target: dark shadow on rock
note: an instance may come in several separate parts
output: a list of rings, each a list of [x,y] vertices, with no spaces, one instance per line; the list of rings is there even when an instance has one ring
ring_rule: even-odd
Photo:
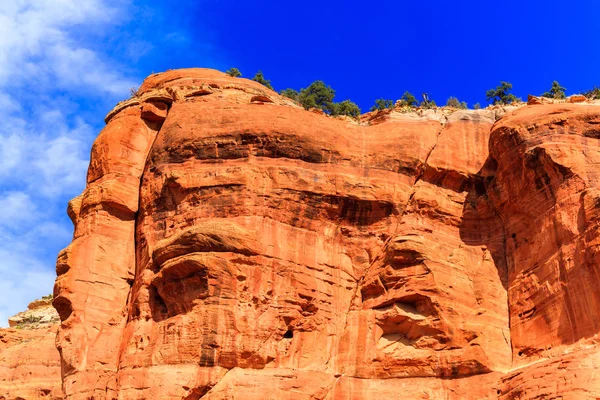
[[[483,167],[476,175],[473,179],[464,203],[459,230],[461,240],[466,244],[472,246],[485,246],[490,252],[495,264],[504,289],[508,288],[508,277],[505,247],[506,247],[506,233],[501,218],[488,201],[487,190],[493,179],[497,166],[496,162],[489,156]]]

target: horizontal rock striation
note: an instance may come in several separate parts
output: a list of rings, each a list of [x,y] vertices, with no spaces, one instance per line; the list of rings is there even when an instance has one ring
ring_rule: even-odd
[[[55,342],[59,319],[55,309],[51,306],[52,298],[48,296],[30,303],[27,310],[9,318],[10,329],[0,329],[0,400],[40,399],[55,400],[62,399],[60,358],[55,346]]]
[[[407,113],[398,108],[364,115],[359,122],[306,111],[297,104],[254,82],[207,69],[169,71],[148,77],[135,97],[119,104],[106,118],[107,125],[93,145],[86,190],[68,206],[75,226],[74,242],[58,256],[54,304],[62,321],[56,344],[61,354],[63,386],[66,399],[356,399],[437,398],[474,399],[596,396],[598,313],[598,175],[600,106],[589,103],[540,105],[465,111],[431,110]]]

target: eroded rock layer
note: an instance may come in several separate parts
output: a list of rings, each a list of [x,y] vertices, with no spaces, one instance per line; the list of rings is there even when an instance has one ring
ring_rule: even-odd
[[[599,389],[597,339],[600,307],[598,269],[598,181],[600,106],[586,103],[539,105],[471,111],[404,113],[396,109],[363,116],[360,123],[307,111],[257,83],[209,70],[193,69],[156,74],[145,80],[136,97],[118,105],[107,117],[107,125],[93,146],[86,191],[70,203],[69,212],[75,224],[74,242],[59,255],[54,302],[62,321],[57,341],[62,360],[63,388],[67,399],[273,399],[520,398],[596,396]]]
[[[55,345],[55,341],[58,328],[58,315],[51,305],[51,295],[31,302],[27,310],[9,318],[10,329],[0,329],[0,400],[44,399],[51,400],[62,399],[60,357]]]

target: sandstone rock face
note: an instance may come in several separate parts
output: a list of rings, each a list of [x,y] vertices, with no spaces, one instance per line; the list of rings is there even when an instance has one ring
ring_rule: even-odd
[[[596,166],[600,161],[599,133],[600,117],[596,108],[566,105],[559,108],[547,106],[541,112],[533,108],[526,108],[499,121],[492,132],[491,156],[497,165],[487,192],[489,202],[503,222],[506,240],[505,249],[509,273],[508,291],[511,317],[511,333],[515,362],[552,353],[557,346],[570,345],[582,339],[593,337],[600,329],[600,266],[598,219],[600,215],[600,172]]]
[[[550,104],[554,103],[554,99],[549,98],[541,96],[538,96],[528,95],[528,99],[527,104],[530,105]]]
[[[68,206],[76,228],[73,243],[58,256],[54,304],[62,321],[56,344],[61,352],[63,387],[66,399],[310,399],[485,398],[594,397],[599,391],[597,337],[600,326],[598,236],[600,106],[589,104],[554,104],[467,111],[422,110],[411,114],[398,109],[365,115],[359,123],[307,111],[257,83],[206,69],[170,71],[147,78],[135,97],[118,105],[107,117],[107,125],[93,146],[86,190]]]
[[[8,319],[9,325],[10,327],[35,329],[35,328],[44,327],[47,325],[56,325],[59,321],[59,316],[58,314],[52,305],[52,297],[51,295],[41,299],[35,300],[28,305],[28,310],[21,312],[14,316]]]
[[[58,313],[50,306],[51,298],[45,298],[32,302],[29,306],[27,311],[20,313],[9,319],[10,325],[16,328],[0,329],[0,399],[4,400],[33,399],[62,399],[60,358],[55,346],[55,342],[58,325]]]
[[[54,305],[62,321],[57,340],[57,347],[61,354],[63,389],[71,398],[112,398],[116,392],[116,375],[123,332],[128,316],[128,299],[135,274],[135,216],[138,209],[139,184],[147,153],[160,125],[155,118],[161,114],[148,106],[147,111],[152,110],[152,120],[142,119],[142,110],[146,104],[128,107],[112,118],[93,145],[87,186],[83,194],[70,202],[69,213],[75,224],[74,241],[58,255]]]
[[[571,96],[566,100],[570,103],[579,103],[584,102],[588,100],[584,95],[578,94],[579,95],[573,95]]]

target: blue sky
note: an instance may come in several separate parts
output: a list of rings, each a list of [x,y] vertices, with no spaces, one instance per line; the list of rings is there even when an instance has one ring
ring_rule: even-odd
[[[438,1],[286,1],[182,0],[178,1],[88,0],[13,0],[0,2],[0,240],[0,326],[6,325],[6,318],[25,308],[28,302],[52,291],[56,253],[69,243],[73,229],[65,211],[68,200],[83,191],[91,143],[102,127],[104,115],[149,73],[184,67],[238,68],[249,78],[260,68],[278,91],[288,87],[299,89],[320,78],[337,90],[337,100],[353,99],[365,112],[377,97],[398,99],[406,89],[418,95],[426,91],[440,105],[451,95],[468,102],[485,104],[485,91],[504,79],[513,83],[516,96],[523,97],[548,90],[552,80],[558,80],[572,94],[600,84],[600,32],[600,3],[593,1]]]

